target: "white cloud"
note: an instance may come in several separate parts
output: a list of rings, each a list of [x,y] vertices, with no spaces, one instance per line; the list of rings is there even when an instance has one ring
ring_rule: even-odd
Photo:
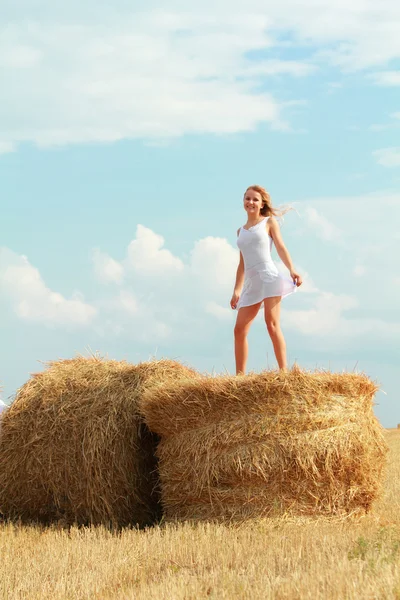
[[[366,267],[364,265],[356,264],[353,270],[354,275],[358,277],[361,277],[365,275],[367,271]]]
[[[357,298],[344,295],[337,295],[327,292],[321,292],[315,296],[312,307],[302,310],[282,310],[282,322],[284,326],[299,332],[307,336],[325,338],[326,348],[337,342],[344,342],[350,338],[356,338],[362,336],[379,337],[385,339],[397,340],[400,333],[400,322],[390,322],[379,319],[359,318],[355,317],[347,318],[344,313],[348,310],[358,308],[360,304]]]
[[[137,314],[139,311],[139,306],[138,302],[136,298],[133,294],[126,290],[121,290],[121,291],[115,302],[113,304],[114,307],[123,311],[129,314]]]
[[[112,279],[117,282],[124,280],[127,285],[139,291],[145,296],[154,297],[156,302],[167,302],[174,298],[175,291],[183,297],[187,297],[193,294],[199,302],[209,298],[211,293],[216,298],[225,299],[232,292],[239,256],[238,248],[233,248],[225,238],[206,237],[195,242],[188,261],[186,264],[169,250],[163,247],[165,243],[164,237],[143,225],[138,225],[135,238],[128,244],[126,257],[119,263],[99,249],[92,251],[93,265],[98,274],[108,281]],[[118,295],[118,305],[121,306],[121,295]],[[105,270],[104,265],[111,268]],[[119,277],[114,277],[115,271]]]
[[[305,310],[284,310],[282,316],[284,325],[296,330],[306,335],[318,335],[337,334],[342,317],[342,312],[349,309],[358,307],[358,299],[344,295],[336,296],[333,293],[321,292],[314,298],[313,307]]]
[[[136,232],[136,239],[130,242],[127,252],[127,258],[125,262],[127,267],[143,274],[163,276],[167,276],[173,273],[178,273],[183,270],[184,266],[182,261],[168,250],[163,248],[164,242],[164,238],[150,229],[142,225],[138,225]]]
[[[329,82],[327,85],[327,93],[331,95],[332,94],[336,93],[339,89],[343,88],[343,83],[339,82]]]
[[[27,46],[22,44],[18,44],[8,45],[3,43],[2,48],[1,46],[2,51],[0,55],[0,68],[7,69],[28,69],[38,64],[41,58],[41,52],[36,49],[37,48]],[[3,39],[7,36],[3,34]]]
[[[190,262],[190,272],[193,279],[205,290],[207,294],[212,291],[218,294],[232,292],[239,259],[239,251],[231,246],[227,240],[223,238],[218,238],[210,236],[195,242],[191,255]]]
[[[375,73],[370,76],[374,81],[377,85],[382,86],[393,87],[400,86],[400,71],[380,71],[382,72]]]
[[[286,74],[298,77],[310,75],[314,73],[318,70],[317,66],[313,64],[305,62],[290,60],[267,60],[260,63],[250,64],[246,67],[246,72],[247,76],[261,76],[265,75],[269,76]]]
[[[383,320],[387,320],[387,315],[395,313],[400,303],[399,289],[393,284],[393,273],[397,272],[397,257],[399,253],[400,237],[397,227],[400,217],[400,194],[389,189],[355,196],[328,196],[306,200],[298,205],[300,214],[302,205],[314,208],[330,223],[341,230],[341,242],[331,246],[321,246],[317,252],[310,252],[305,248],[306,257],[300,259],[315,279],[321,278],[319,287],[336,293],[340,290],[359,298],[363,309],[372,312],[376,310],[376,295],[379,290],[379,304]],[[308,233],[305,227],[299,226],[293,229],[293,239],[303,251],[305,237]],[[368,270],[366,275],[361,275],[362,267]]]
[[[223,320],[235,318],[229,304],[234,284],[239,256],[238,250],[230,245],[226,239],[209,237],[196,241],[186,264],[171,252],[164,248],[164,237],[141,225],[137,227],[136,238],[128,245],[127,256],[122,262],[124,270],[124,286],[115,297],[98,303],[102,315],[102,325],[95,326],[102,336],[107,330],[116,335],[128,335],[134,339],[151,338],[151,331],[163,337],[193,335],[192,331],[204,331],[204,320],[207,314]]]
[[[322,239],[328,241],[340,241],[342,237],[342,234],[339,228],[331,221],[327,219],[324,215],[317,211],[314,207],[309,206],[305,208],[305,213],[306,219],[308,223],[315,231],[318,236]]]
[[[6,142],[0,141],[0,155],[2,154],[11,153],[16,151],[16,144],[15,144],[11,142]]]
[[[131,340],[139,342],[150,343],[167,339],[171,336],[172,330],[168,322],[159,315],[157,303],[152,302],[152,298],[143,298],[129,289],[123,289],[118,292],[118,294],[110,299],[102,300],[98,301],[98,307],[101,319],[97,320],[93,328],[99,336],[104,337],[114,336],[119,337],[127,337]],[[156,290],[157,287],[157,280],[153,285]]]
[[[271,47],[271,40],[265,29],[265,19],[248,17],[242,22],[230,16],[216,26],[212,18],[199,18],[182,15],[138,14],[113,23],[76,25],[14,25],[9,28],[1,49],[11,58],[21,39],[28,38],[32,47],[37,49],[37,58],[28,69],[2,68],[3,92],[3,116],[7,126],[3,133],[6,142],[32,141],[40,146],[97,141],[114,141],[126,138],[167,139],[189,133],[208,132],[226,134],[254,129],[259,123],[266,122],[279,126],[281,120],[279,103],[267,92],[257,91],[260,74],[247,71],[252,64],[246,57],[247,52]],[[305,75],[311,72],[312,66],[293,61],[287,64],[271,61],[265,63],[265,72]],[[28,93],[30,97],[29,104],[19,100]]]
[[[369,126],[369,130],[378,132],[383,131],[389,129],[393,127],[393,124],[373,124]]]
[[[213,301],[211,301],[206,303],[205,308],[205,312],[218,318],[222,320],[232,320],[237,313],[236,313],[230,308],[225,307]]]
[[[194,10],[177,0],[169,1],[167,13],[163,2],[152,1],[146,9],[121,1],[100,6],[90,0],[82,4],[74,0],[61,7],[38,0],[33,11],[31,3],[20,1],[17,13],[11,6],[3,10],[10,16],[0,31],[0,77],[2,81],[2,101],[0,118],[6,125],[2,131],[3,143],[34,142],[40,146],[97,141],[107,142],[128,138],[142,138],[155,143],[188,133],[209,132],[223,134],[253,130],[261,124],[268,123],[276,130],[293,131],[284,114],[286,103],[270,94],[268,78],[272,76],[309,76],[319,68],[333,65],[344,71],[384,68],[374,75],[376,82],[397,82],[398,71],[387,71],[390,62],[400,58],[399,7],[397,0],[385,0],[379,3],[318,0],[305,0],[300,4],[294,0],[229,0],[206,0]],[[300,50],[305,60],[286,60],[280,52],[287,45]],[[23,101],[29,95],[30,103]]]
[[[1,248],[0,253],[0,279],[2,294],[11,299],[15,313],[22,319],[34,322],[39,322],[54,326],[72,325],[77,326],[86,326],[91,323],[96,314],[96,308],[84,302],[83,297],[77,292],[73,294],[71,299],[66,299],[59,293],[53,291],[46,286],[37,268],[33,267],[25,256],[19,256],[7,248]]]
[[[389,147],[387,148],[379,149],[373,152],[373,155],[376,159],[379,164],[385,167],[396,167],[400,166],[400,147]]]
[[[381,124],[373,124],[368,128],[372,131],[383,131],[391,129],[396,129],[400,127],[400,123],[397,121],[400,120],[400,112],[396,112],[390,114],[391,121],[389,123]]]
[[[121,283],[123,279],[124,269],[121,264],[96,248],[92,250],[91,257],[94,267],[94,271],[97,278],[104,283],[112,282],[113,283]]]

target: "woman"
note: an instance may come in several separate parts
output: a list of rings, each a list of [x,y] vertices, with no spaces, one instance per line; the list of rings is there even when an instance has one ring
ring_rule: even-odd
[[[243,206],[247,214],[247,224],[237,230],[237,242],[240,252],[240,258],[233,295],[230,303],[232,309],[239,309],[234,331],[235,347],[236,374],[245,374],[248,353],[247,337],[251,324],[257,315],[260,308],[264,304],[264,316],[268,331],[271,338],[276,358],[280,369],[287,370],[286,345],[280,326],[280,304],[282,298],[294,292],[302,283],[302,277],[295,271],[292,261],[283,241],[278,222],[274,217],[286,213],[273,208],[268,192],[262,187],[255,185],[249,187],[244,194]],[[272,242],[274,242],[278,255],[289,270],[291,279],[281,275],[271,257]]]

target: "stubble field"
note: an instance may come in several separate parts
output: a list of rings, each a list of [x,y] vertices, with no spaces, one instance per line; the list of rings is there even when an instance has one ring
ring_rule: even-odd
[[[400,599],[400,429],[386,432],[390,451],[384,494],[368,516],[343,520],[313,519],[267,519],[234,526],[207,524],[162,525],[142,531],[127,529],[119,533],[112,533],[104,528],[80,529],[45,528],[0,524],[0,599],[109,599],[114,598],[142,600],[152,598],[173,600],[210,598],[221,599],[318,599],[341,600]]]

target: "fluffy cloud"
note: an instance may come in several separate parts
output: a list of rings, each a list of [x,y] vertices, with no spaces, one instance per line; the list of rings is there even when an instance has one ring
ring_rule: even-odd
[[[232,309],[223,306],[213,301],[211,301],[206,303],[205,309],[206,313],[207,313],[222,320],[232,320]]]
[[[122,265],[110,257],[96,248],[92,252],[91,257],[94,268],[95,275],[101,282],[105,283],[109,282],[114,283],[120,283],[122,282],[124,270]]]
[[[365,275],[367,272],[367,270],[365,266],[364,265],[356,264],[353,270],[354,275],[358,276],[356,277],[361,277]]]
[[[232,247],[227,240],[222,238],[206,237],[196,242],[192,250],[189,269],[193,284],[196,288],[200,288],[208,296],[211,292],[215,297],[221,297],[221,294],[227,295],[232,292],[238,264],[239,254],[237,249]]]
[[[4,142],[0,141],[0,155],[3,154],[10,153],[16,151],[16,146],[14,143],[10,142]]]
[[[360,299],[360,306],[371,314],[379,313],[384,321],[389,321],[388,315],[397,314],[396,319],[400,320],[398,308],[400,304],[400,289],[394,285],[393,274],[398,271],[397,260],[400,237],[397,227],[400,217],[400,194],[388,191],[383,191],[354,196],[323,197],[306,200],[304,210],[300,210],[301,215],[310,207],[314,209],[336,228],[340,227],[341,237],[339,242],[334,236],[315,252],[302,259],[314,278],[320,277],[320,286],[327,291],[332,290],[336,295],[339,289]],[[292,232],[294,237],[302,247],[308,230],[300,227]]]
[[[226,239],[209,237],[196,241],[186,264],[164,246],[164,237],[148,228],[138,224],[135,238],[128,244],[126,256],[118,265],[125,284],[112,299],[102,304],[101,309],[107,316],[106,323],[124,322],[124,327],[117,333],[130,332],[135,328],[136,334],[140,329],[158,324],[158,329],[166,335],[174,330],[185,328],[189,331],[198,325],[199,315],[209,314],[219,319],[233,318],[233,313],[229,306],[229,302],[233,288],[238,260],[238,250],[232,247]],[[96,254],[101,256],[101,260],[93,266],[96,270],[102,265],[114,264],[115,260],[97,249]],[[99,272],[98,276],[104,282],[106,273]]]
[[[150,229],[139,224],[136,233],[136,239],[130,242],[127,252],[127,259],[125,263],[128,268],[140,273],[152,275],[165,276],[182,271],[184,267],[183,263],[179,258],[174,256],[169,250],[163,248],[164,242],[164,238]]]
[[[346,310],[354,308],[358,306],[358,302],[355,298],[344,295],[335,296],[331,293],[322,292],[317,295],[312,303],[312,307],[302,310],[283,311],[283,323],[288,326],[306,335],[315,335],[320,336],[337,333],[337,328],[341,325],[342,319],[342,313]]]
[[[378,131],[378,132],[391,129],[396,129],[400,127],[400,112],[394,112],[389,115],[391,120],[387,123],[383,124],[373,124],[368,128],[372,131]]]
[[[391,168],[392,167],[396,167],[400,166],[400,147],[389,147],[387,148],[380,149],[373,152],[373,156],[376,157],[378,164],[382,165],[382,166]]]
[[[53,326],[86,326],[90,324],[96,315],[96,308],[84,302],[82,295],[78,293],[74,293],[71,299],[66,299],[59,293],[53,291],[46,286],[37,268],[31,265],[25,256],[20,256],[3,247],[0,251],[0,279],[2,294],[11,300],[15,313],[23,320],[42,323]]]
[[[400,322],[389,322],[382,319],[370,318],[346,317],[345,312],[351,309],[358,308],[360,304],[357,298],[345,295],[337,295],[326,292],[321,292],[313,299],[311,307],[301,310],[282,310],[282,317],[283,325],[307,336],[325,338],[326,347],[330,347],[332,343],[347,341],[352,338],[358,338],[366,336],[395,341],[400,336]]]
[[[109,337],[110,335],[118,337],[127,337],[131,340],[142,343],[151,343],[155,340],[162,341],[170,337],[171,333],[171,328],[169,324],[165,322],[157,312],[157,306],[147,298],[143,298],[143,294],[136,294],[132,289],[120,289],[117,294],[107,299],[101,299],[98,303],[98,307],[101,318],[94,323],[94,328],[97,334],[101,337]]]
[[[245,53],[271,47],[271,40],[265,29],[265,20],[248,17],[242,23],[229,16],[216,26],[208,18],[200,19],[185,16],[148,13],[129,15],[126,20],[82,25],[36,24],[11,26],[0,35],[0,52],[7,58],[0,67],[4,90],[2,112],[8,125],[3,134],[5,143],[32,141],[41,146],[94,141],[112,141],[136,137],[149,139],[172,138],[183,134],[204,132],[229,133],[254,129],[260,122],[269,122],[278,127],[282,121],[279,103],[269,93],[256,91],[260,74],[246,71],[250,63]],[[287,65],[269,61],[263,66],[266,73],[287,72],[298,76],[308,74],[313,68],[290,61]],[[21,40],[25,40],[25,63],[17,66],[13,51],[21,47]],[[31,100],[29,104],[19,101],[28,90]],[[21,129],[22,122],[29,125]]]
[[[381,86],[392,87],[400,86],[400,71],[384,71],[372,74],[371,73],[371,77],[377,85]]]
[[[399,25],[400,12],[397,0],[386,0],[378,5],[363,1],[356,3],[305,0],[300,4],[294,0],[275,2],[271,0],[204,0],[201,9],[182,9],[181,1],[171,0],[166,13],[164,4],[156,1],[146,5],[146,13],[141,5],[119,1],[101,6],[90,0],[82,4],[74,0],[63,6],[38,0],[34,4],[21,0],[18,10],[9,3],[3,10],[5,26],[0,29],[0,75],[2,82],[2,99],[0,117],[4,122],[2,143],[7,149],[25,140],[43,146],[94,141],[112,141],[127,138],[168,139],[188,133],[212,132],[222,134],[252,130],[262,123],[269,123],[276,129],[289,130],[286,109],[295,98],[285,102],[269,93],[268,78],[278,76],[310,76],[318,69],[332,65],[343,71],[374,69],[373,81],[379,84],[398,85],[398,71],[387,71],[390,62],[400,57]],[[305,60],[288,59],[285,51],[288,46],[299,49]],[[30,103],[22,101],[29,94]]]
[[[138,314],[139,310],[139,305],[137,299],[133,294],[126,290],[121,290],[120,294],[116,298],[111,307],[124,311],[130,315],[134,315]]]
[[[305,208],[305,215],[307,223],[313,228],[318,236],[323,239],[329,241],[334,241],[338,242],[342,240],[342,234],[340,230],[333,222],[329,220],[323,215],[313,207],[309,206]]]

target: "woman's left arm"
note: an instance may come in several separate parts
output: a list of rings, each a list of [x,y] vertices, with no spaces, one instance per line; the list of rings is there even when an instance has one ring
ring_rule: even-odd
[[[294,267],[289,253],[284,243],[280,230],[279,224],[275,218],[271,217],[267,223],[269,227],[269,234],[273,240],[278,254],[280,258],[290,272],[290,274],[296,286],[300,286],[302,283],[302,279],[300,275],[296,272]]]

